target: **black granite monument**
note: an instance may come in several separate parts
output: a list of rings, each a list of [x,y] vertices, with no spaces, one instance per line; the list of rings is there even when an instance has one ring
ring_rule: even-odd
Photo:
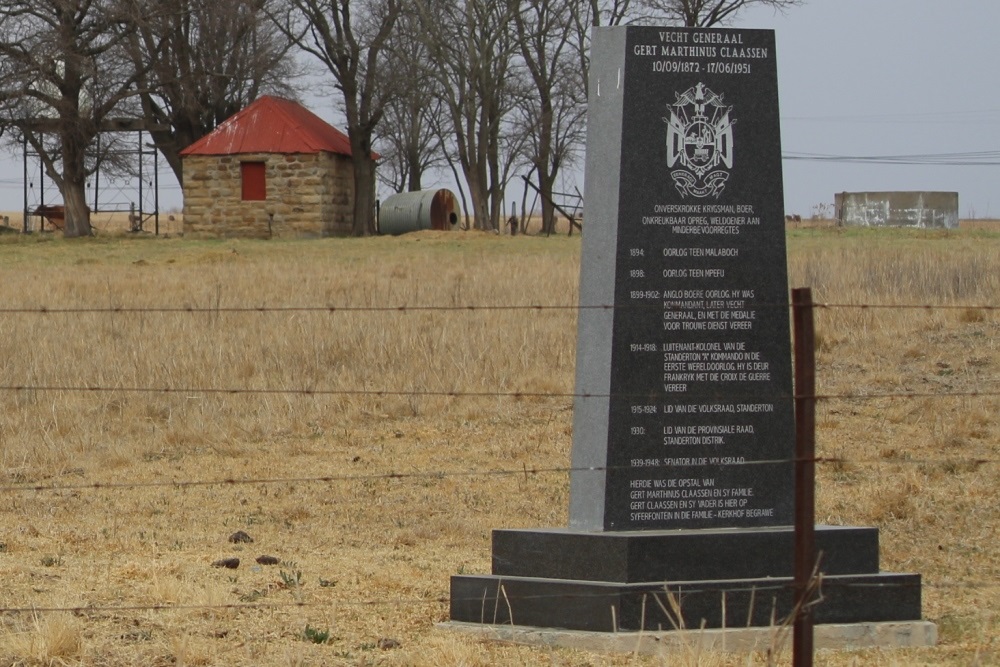
[[[452,577],[452,620],[606,631],[725,625],[768,625],[792,610],[794,423],[775,49],[772,31],[632,27],[595,29],[592,48],[585,193],[587,211],[582,262],[569,528],[494,531],[492,575]],[[876,528],[820,527],[816,531],[824,598],[813,614],[817,623],[919,620],[920,575],[880,573]],[[665,602],[668,592],[680,601],[680,619]]]

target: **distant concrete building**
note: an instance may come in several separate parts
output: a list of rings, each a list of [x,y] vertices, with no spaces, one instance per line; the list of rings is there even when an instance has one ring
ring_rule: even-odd
[[[842,225],[914,227],[921,228],[958,228],[958,192],[894,191],[892,192],[843,192],[835,195],[835,207],[838,223]]]
[[[296,102],[265,95],[227,119],[212,132],[182,151],[185,235],[220,237],[323,236],[350,234],[353,226],[354,180],[350,143],[348,137]]]

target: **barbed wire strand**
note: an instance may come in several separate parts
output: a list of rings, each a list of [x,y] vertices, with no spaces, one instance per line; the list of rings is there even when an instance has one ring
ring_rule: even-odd
[[[0,392],[131,393],[257,395],[348,396],[375,397],[491,398],[518,399],[534,398],[631,399],[662,400],[663,396],[650,396],[649,392],[586,393],[570,392],[444,390],[355,389],[219,387],[154,387],[87,385],[16,385],[0,385]],[[812,395],[799,394],[719,393],[691,394],[690,401],[728,400],[733,401],[744,400],[780,402],[803,398],[820,401],[835,400],[860,400],[890,398],[959,398],[1000,397],[1000,391],[970,390],[945,392],[927,391],[820,393]]]
[[[661,303],[681,300],[656,297],[653,303],[599,304],[537,304],[425,305],[352,306],[348,305],[304,306],[154,306],[142,307],[120,306],[71,307],[51,306],[17,307],[0,308],[0,315],[24,314],[45,315],[78,314],[211,314],[282,313],[333,313],[394,312],[399,313],[422,312],[546,311],[578,311],[595,310],[610,311],[632,309],[682,310],[720,310],[704,306],[695,307]],[[907,310],[976,310],[993,311],[1000,310],[1000,306],[989,304],[872,304],[816,302],[811,306],[815,309]],[[749,303],[748,309],[792,308],[791,302]]]
[[[127,490],[157,488],[184,488],[218,486],[238,486],[276,484],[323,484],[364,482],[394,480],[413,480],[480,477],[524,477],[557,474],[608,472],[635,470],[633,465],[576,467],[565,466],[472,470],[443,470],[306,476],[298,477],[222,478],[203,480],[162,480],[143,482],[93,482],[70,484],[20,484],[0,485],[0,493],[55,492],[89,490]],[[974,467],[1000,463],[1000,459],[981,457],[970,457],[931,459],[903,458],[852,459],[841,457],[817,457],[812,459],[788,458],[735,461],[727,464],[728,468],[791,465],[801,462],[810,462],[822,465],[947,465]],[[657,465],[642,466],[646,469],[703,469],[705,464],[675,462],[676,458],[663,457],[664,463]]]

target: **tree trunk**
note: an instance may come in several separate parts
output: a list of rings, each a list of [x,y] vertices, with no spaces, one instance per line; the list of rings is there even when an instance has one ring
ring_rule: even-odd
[[[423,167],[421,163],[421,157],[418,151],[410,149],[407,153],[407,160],[409,173],[408,176],[408,191],[413,192],[422,190],[422,171]]]
[[[87,205],[86,196],[86,182],[85,149],[83,143],[75,136],[63,136],[63,173],[60,188],[64,200],[65,212],[64,236],[68,238],[87,236],[92,234],[90,219],[90,211]]]
[[[553,105],[549,90],[545,86],[539,85],[540,99],[540,111],[538,141],[538,151],[535,164],[539,179],[539,185],[542,201],[542,227],[546,236],[555,232],[555,216],[553,192],[557,169],[552,163],[552,144],[554,117]]]
[[[376,230],[374,215],[375,200],[374,187],[375,165],[369,154],[365,154],[359,150],[354,154],[353,161],[355,186],[354,191],[354,215],[352,231],[353,236],[365,236],[375,234]]]
[[[482,189],[482,184],[466,177],[469,185],[469,192],[473,210],[473,225],[475,229],[484,230],[488,228],[489,222],[489,207],[488,194]]]
[[[539,191],[541,192],[542,214],[542,232],[546,235],[552,235],[555,231],[555,210],[553,204],[553,179],[544,167],[537,167],[537,171],[539,179]]]
[[[65,214],[64,237],[69,238],[88,236],[92,235],[92,229],[90,221],[90,211],[87,205],[85,187],[79,184],[72,184],[67,181],[64,186],[62,193],[65,207]]]
[[[174,129],[176,130],[153,130],[149,132],[153,144],[167,163],[179,185],[183,186],[183,164],[178,151],[194,142],[196,138],[189,137],[189,133]],[[147,120],[151,117],[147,115]],[[153,122],[159,123],[159,120]]]
[[[499,181],[495,181],[490,192],[490,229],[496,231],[500,229],[500,220],[503,210],[503,198],[504,192],[499,185]]]

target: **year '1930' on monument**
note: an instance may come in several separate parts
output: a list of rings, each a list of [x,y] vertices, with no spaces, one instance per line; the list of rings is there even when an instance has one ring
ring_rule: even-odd
[[[595,28],[591,50],[585,195],[587,212],[582,251],[569,527],[493,530],[491,574],[452,577],[451,618],[456,621],[607,631],[726,626],[727,615],[746,625],[767,626],[792,610],[794,424],[776,64],[772,31],[660,27]],[[813,613],[817,623],[872,623],[920,620],[920,575],[880,573],[876,528],[819,526],[815,549],[823,554],[824,598]],[[683,602],[674,612],[648,598],[671,594]]]

